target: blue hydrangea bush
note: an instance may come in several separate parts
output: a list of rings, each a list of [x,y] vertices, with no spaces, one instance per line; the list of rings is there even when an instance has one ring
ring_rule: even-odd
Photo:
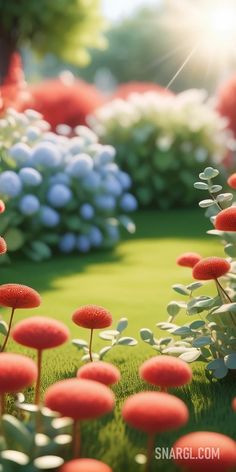
[[[192,186],[203,166],[221,165],[228,151],[236,147],[231,133],[227,128],[227,121],[218,114],[208,100],[204,91],[200,90],[189,90],[177,95],[165,95],[154,92],[147,92],[143,94],[133,93],[126,100],[116,99],[106,104],[95,111],[94,116],[89,117],[89,123],[103,142],[113,145],[117,152],[117,161],[123,170],[129,173],[132,179],[132,190],[142,207],[154,206],[163,210],[173,207],[190,206],[198,200]]]
[[[99,144],[96,134],[82,125],[76,128],[73,136],[67,136],[69,130],[62,126],[58,128],[63,134],[52,133],[47,122],[42,119],[41,115],[32,110],[28,110],[22,113],[9,109],[0,123],[1,134],[0,153],[1,158],[0,169],[0,196],[7,203],[8,209],[7,215],[2,217],[0,225],[0,232],[6,239],[9,251],[21,251],[33,260],[38,261],[50,257],[54,249],[68,254],[74,251],[85,253],[94,248],[112,247],[119,241],[121,224],[131,233],[136,229],[128,214],[137,208],[136,198],[129,192],[131,180],[128,174],[120,170],[115,161],[115,151],[112,146]]]

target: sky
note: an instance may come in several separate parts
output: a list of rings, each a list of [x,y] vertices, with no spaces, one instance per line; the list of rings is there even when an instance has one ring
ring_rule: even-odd
[[[104,15],[110,20],[115,21],[120,19],[128,15],[133,11],[141,6],[154,5],[159,3],[159,0],[102,0],[102,4]]]

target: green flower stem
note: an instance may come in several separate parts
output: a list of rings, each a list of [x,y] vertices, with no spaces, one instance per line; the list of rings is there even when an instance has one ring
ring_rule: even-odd
[[[36,385],[35,390],[35,404],[38,405],[39,405],[40,401],[40,389],[41,381],[42,363],[42,350],[37,350],[37,364],[38,372]]]
[[[147,460],[145,466],[145,472],[150,472],[150,469],[153,455],[155,443],[155,436],[154,434],[150,434],[148,435],[147,444],[147,450],[146,454]]]
[[[92,348],[93,334],[93,329],[91,329],[90,333],[89,348],[89,353],[90,361],[93,362],[92,352]]]
[[[15,308],[12,308],[9,324],[7,334],[5,338],[5,340],[2,346],[1,351],[2,352],[4,351],[7,345],[7,344],[9,337],[10,333],[13,320]]]
[[[79,458],[80,454],[80,427],[79,422],[78,420],[74,420],[73,426],[72,439],[72,446],[73,452],[72,450],[73,456],[73,458]]]

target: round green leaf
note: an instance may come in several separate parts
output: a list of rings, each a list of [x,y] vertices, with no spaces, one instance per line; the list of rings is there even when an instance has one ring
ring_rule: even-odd
[[[25,454],[21,452],[14,450],[6,450],[1,452],[1,457],[4,461],[5,460],[12,462],[21,466],[27,465],[29,462],[29,457]]]
[[[122,345],[130,346],[134,346],[138,344],[137,340],[131,337],[123,337],[118,340],[117,344]]]
[[[124,317],[122,318],[118,321],[116,328],[118,332],[119,331],[120,333],[124,331],[127,328],[128,324],[128,319]]]
[[[236,352],[234,353],[232,353],[224,357],[225,364],[227,368],[232,369],[236,369]]]

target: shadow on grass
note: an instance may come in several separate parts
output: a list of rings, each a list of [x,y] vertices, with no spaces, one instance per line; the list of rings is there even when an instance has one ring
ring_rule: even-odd
[[[119,245],[115,249],[95,251],[88,254],[56,255],[50,260],[37,263],[31,261],[20,256],[13,256],[13,263],[7,266],[1,265],[1,283],[7,283],[12,282],[30,285],[42,291],[53,288],[52,283],[55,279],[69,275],[79,273],[86,272],[91,265],[122,263],[125,256],[119,249]],[[196,238],[207,238],[205,233],[209,226],[208,220],[204,219],[203,213],[197,210],[182,210],[172,210],[165,213],[153,210],[142,211],[135,214],[134,218],[137,228],[136,233],[132,235],[122,232],[122,240],[128,242],[128,244],[141,239],[147,240],[164,238],[169,239],[185,238],[187,239]]]

